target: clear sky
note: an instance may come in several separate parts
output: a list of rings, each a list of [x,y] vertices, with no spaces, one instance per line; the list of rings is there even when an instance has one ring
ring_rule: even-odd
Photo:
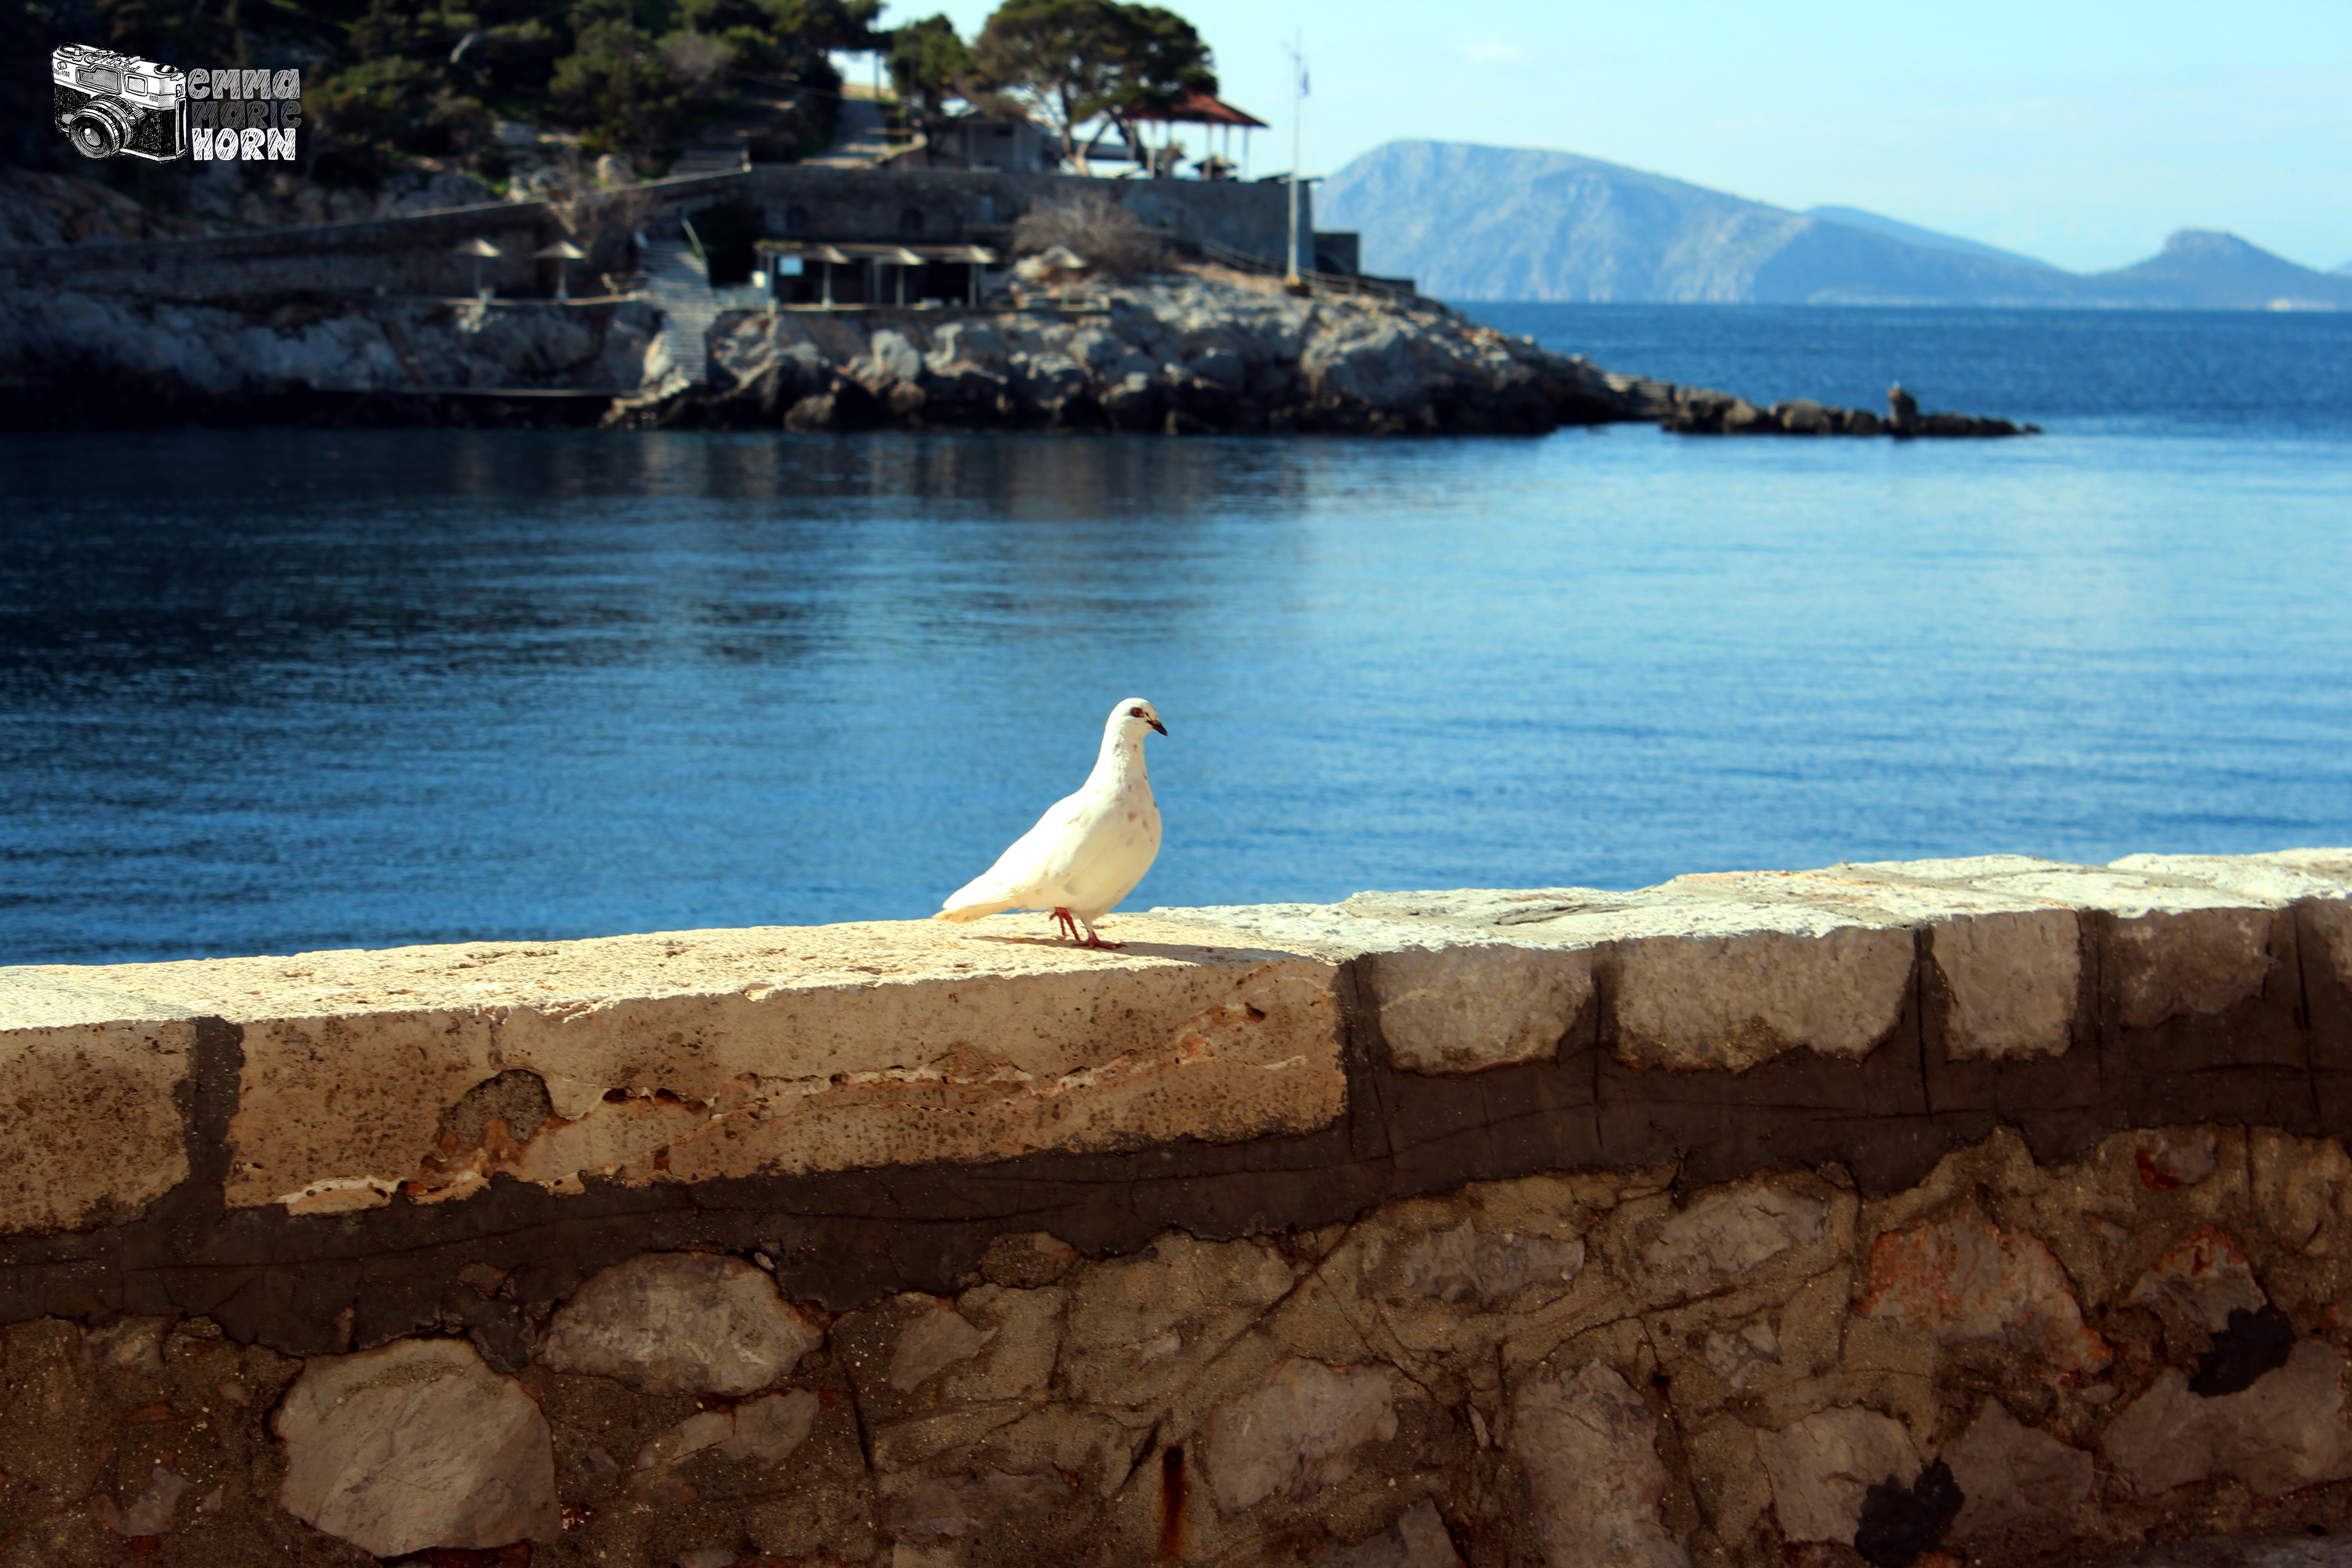
[[[1286,45],[1303,37],[1312,84],[1303,125],[1306,171],[1327,174],[1386,140],[1409,137],[1569,150],[1799,210],[1823,204],[1856,206],[2090,271],[2126,265],[2152,254],[2177,227],[2223,228],[2299,263],[2327,269],[2352,259],[2352,0],[1975,0],[1961,4],[1657,0],[1639,5],[1500,0],[1453,5],[1420,0],[1174,0],[1214,50],[1225,97],[1276,126],[1255,138],[1252,173],[1287,169],[1291,100]],[[885,26],[945,10],[971,37],[995,0],[889,0]]]

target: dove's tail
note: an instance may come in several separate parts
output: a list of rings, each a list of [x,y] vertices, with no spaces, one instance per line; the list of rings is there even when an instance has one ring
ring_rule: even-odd
[[[958,905],[952,900],[931,919],[961,922],[975,921],[993,913],[1016,907],[1017,900],[1001,899],[988,901],[980,901]]]

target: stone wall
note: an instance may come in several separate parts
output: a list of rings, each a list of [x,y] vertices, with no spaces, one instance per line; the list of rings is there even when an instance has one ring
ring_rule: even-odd
[[[0,1039],[12,1091],[0,1133],[0,1562],[681,1563],[1496,1565],[2034,1563],[2252,1525],[2334,1531],[2352,1518],[2352,849],[2069,866],[2013,857],[1682,878],[1655,889],[1363,894],[1340,905],[1166,910],[1113,920],[1117,952],[1070,950],[1031,917],[0,971]]]
[[[574,292],[587,292],[597,272],[623,267],[636,231],[676,237],[679,215],[738,200],[757,206],[771,237],[803,231],[828,240],[911,240],[904,220],[916,213],[926,243],[1001,240],[1029,205],[1086,193],[1108,195],[1181,245],[1211,240],[1276,261],[1287,242],[1287,197],[1282,185],[1187,180],[1121,181],[1034,174],[771,165],[739,173],[681,177],[583,195],[575,201],[496,203],[395,217],[194,237],[51,246],[0,247],[0,290],[71,290],[194,300],[312,292],[449,295],[474,293],[477,280],[501,292],[548,292],[554,277],[531,253],[562,238],[588,251],[588,260],[573,264]],[[455,247],[479,237],[506,254],[482,262],[453,254]],[[1311,230],[1309,193],[1302,191],[1302,231]]]
[[[537,290],[540,265],[530,259],[532,251],[578,232],[593,241],[590,261],[575,264],[574,279],[585,283],[597,268],[618,265],[627,232],[605,218],[621,216],[619,201],[593,198],[561,211],[547,202],[497,203],[396,217],[184,238],[0,248],[0,289],[83,291],[194,300],[309,292],[472,294],[478,275],[484,286],[501,290]],[[654,183],[630,197],[630,217],[684,201],[724,200],[739,175]],[[475,238],[487,239],[506,254],[478,262],[453,254],[455,247]]]
[[[975,239],[1001,244],[1017,217],[1031,207],[1083,195],[1108,196],[1181,246],[1212,241],[1278,264],[1288,243],[1288,187],[1281,183],[1091,178],[1037,173],[898,167],[850,171],[808,165],[761,166],[747,176],[743,195],[760,208],[768,236],[886,242],[959,243]],[[1301,266],[1312,269],[1312,187],[1300,194]],[[913,228],[906,225],[909,213],[920,219]]]

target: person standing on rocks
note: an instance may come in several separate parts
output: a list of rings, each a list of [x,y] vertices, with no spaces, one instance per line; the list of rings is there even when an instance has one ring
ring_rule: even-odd
[[[1891,386],[1887,395],[1889,411],[1888,425],[1890,431],[1896,436],[1906,436],[1915,433],[1918,426],[1918,408],[1916,399],[1897,383]]]

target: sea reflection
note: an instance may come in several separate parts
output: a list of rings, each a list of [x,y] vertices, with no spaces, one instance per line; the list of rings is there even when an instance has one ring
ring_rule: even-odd
[[[1684,871],[2009,849],[2098,860],[2138,849],[2245,850],[2352,837],[2351,658],[2352,471],[2338,443],[2053,437],[2032,443],[1691,442],[1626,429],[1531,440],[1400,441],[269,430],[0,439],[8,485],[0,583],[0,962],[91,960],[924,915],[1082,776],[1111,700],[1149,695],[1171,723],[1150,761],[1168,838],[1136,905],[1339,898],[1372,887],[1639,885]]]

